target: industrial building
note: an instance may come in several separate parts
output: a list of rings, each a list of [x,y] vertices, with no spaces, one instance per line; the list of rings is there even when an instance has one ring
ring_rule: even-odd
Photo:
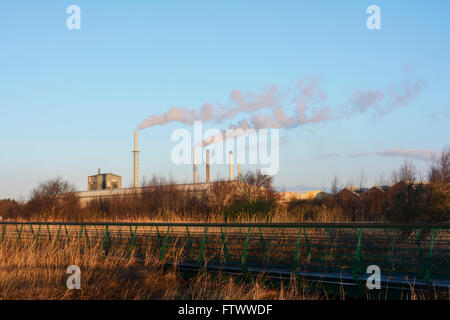
[[[93,175],[88,177],[88,191],[107,190],[115,189],[119,189],[122,188],[122,177],[111,173],[101,173],[100,169],[98,169],[98,171],[97,175]]]
[[[139,160],[138,139],[138,132],[134,131],[133,165],[133,188],[122,188],[122,177],[111,173],[101,173],[99,168],[97,174],[88,177],[88,191],[76,192],[75,195],[79,197],[82,207],[92,200],[119,198],[125,198],[141,194],[145,190],[151,190],[153,187],[139,187]],[[210,150],[206,149],[206,182],[199,182],[197,176],[197,161],[196,148],[194,148],[193,174],[193,183],[174,185],[167,185],[169,187],[188,192],[207,192],[213,183],[210,178]],[[239,183],[241,182],[241,164],[237,164],[238,169],[237,182],[235,180],[233,172],[233,152],[229,152],[229,183]]]

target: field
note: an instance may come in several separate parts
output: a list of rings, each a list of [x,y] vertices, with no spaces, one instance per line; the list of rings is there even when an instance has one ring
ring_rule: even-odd
[[[396,290],[396,299],[441,299],[446,297],[446,292],[432,284],[431,290],[417,285],[427,275],[436,281],[445,276],[448,271],[448,229],[436,229],[431,236],[425,228],[403,229],[419,237],[400,236],[393,243],[392,230],[388,230],[381,236],[380,230],[366,227],[360,234],[361,227],[330,228],[306,226],[302,228],[256,227],[251,228],[228,225],[226,236],[221,232],[222,227],[210,225],[207,234],[205,226],[150,224],[49,224],[11,223],[2,225],[0,253],[0,296],[4,299],[278,299],[339,299],[354,298],[355,294],[342,285],[325,285],[321,280],[312,282],[309,276],[293,276],[304,271],[329,272],[337,267],[360,269],[364,258],[365,263],[379,263],[383,271],[394,275],[393,271],[411,271],[409,280],[400,291]],[[66,286],[67,275],[66,270],[69,265],[78,265],[81,270],[81,290],[68,290]],[[364,299],[392,299],[391,288],[384,287],[376,293],[358,293],[356,297]],[[269,271],[249,272],[262,265],[269,267],[285,268],[274,277]],[[432,261],[422,257],[429,252],[434,253]],[[218,265],[228,266],[222,270],[209,268]],[[418,277],[417,282],[412,276],[413,270]],[[230,267],[234,268],[234,274],[230,275]],[[198,267],[186,269],[189,264]],[[292,270],[292,257],[296,264]],[[374,243],[379,249],[374,251]]]
[[[75,243],[61,248],[53,248],[49,246],[36,246],[34,241],[24,241],[18,246],[15,242],[0,246],[0,299],[219,299],[328,299],[326,292],[316,292],[299,288],[294,281],[284,284],[270,285],[264,277],[260,277],[251,282],[244,278],[234,277],[223,274],[210,274],[204,271],[187,279],[176,267],[164,268],[156,255],[148,255],[145,260],[135,258],[129,255],[127,250],[106,257],[101,251],[101,243],[97,243],[97,247],[92,250],[81,252]],[[68,265],[77,265],[82,269],[81,280],[81,290],[67,290],[66,281],[69,276],[66,272]]]
[[[448,299],[450,269],[449,200],[448,185],[401,184],[376,197],[372,195],[346,198],[338,195],[319,200],[296,200],[282,201],[279,194],[273,190],[267,177],[249,174],[245,184],[236,185],[220,182],[212,184],[208,192],[192,194],[157,181],[141,194],[126,198],[93,200],[84,207],[70,191],[69,184],[57,178],[37,186],[28,202],[0,200],[0,297],[4,299],[294,299]],[[381,289],[369,292],[365,286],[367,275],[366,268],[371,265],[379,265],[381,273]],[[80,291],[66,288],[67,268],[72,265],[80,266],[82,283]]]

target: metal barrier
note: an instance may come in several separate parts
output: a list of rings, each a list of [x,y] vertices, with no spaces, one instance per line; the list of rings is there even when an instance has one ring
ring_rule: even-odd
[[[447,286],[450,281],[450,224],[408,224],[398,225],[365,223],[329,224],[306,223],[302,224],[228,224],[212,223],[208,224],[194,223],[187,224],[175,223],[102,223],[0,222],[0,245],[7,243],[19,243],[28,239],[40,244],[55,246],[76,242],[83,250],[90,249],[95,242],[107,254],[113,253],[115,249],[124,247],[136,256],[144,257],[151,250],[158,250],[159,259],[164,262],[199,266],[212,265],[245,272],[249,269],[269,270],[274,269],[287,271],[296,274],[312,273],[350,275],[356,283],[365,278],[367,266],[379,265],[383,277],[406,278],[410,281],[422,281],[431,286],[438,284]]]

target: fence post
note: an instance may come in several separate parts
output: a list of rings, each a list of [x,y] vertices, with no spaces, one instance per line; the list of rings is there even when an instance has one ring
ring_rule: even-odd
[[[19,231],[19,227],[18,229],[17,224],[16,225],[16,229],[18,233],[18,237],[16,241],[17,242],[19,242],[21,240],[21,236],[23,225],[22,223]]]
[[[396,236],[396,230],[394,230],[392,244],[391,248],[390,257],[392,269],[393,272],[395,269],[394,263],[393,261],[393,257],[395,248]]]
[[[110,237],[109,232],[108,225],[105,225],[105,232],[102,244],[102,248],[106,256],[108,254],[107,249],[108,249],[106,243],[106,239],[108,239],[108,246],[110,243]]]
[[[48,224],[46,224],[47,229],[49,238],[50,243],[52,238],[51,234],[50,229]]]
[[[131,255],[134,249],[135,245],[135,239],[137,232],[138,227],[136,224],[135,230],[133,233],[131,225],[130,227],[130,231],[132,238],[131,236],[130,247],[130,255]]]
[[[161,251],[160,255],[160,259],[158,260],[162,261],[165,258],[167,245],[168,240],[170,231],[170,226],[168,226],[167,231],[163,245]]]
[[[267,251],[266,248],[265,242],[261,228],[262,227],[259,227],[259,231],[260,235],[261,244],[263,252],[263,261],[266,262]]]
[[[246,264],[247,258],[248,246],[250,238],[251,232],[251,227],[249,227],[245,243],[244,245],[243,254],[241,258],[241,265],[244,272],[247,270]]]
[[[89,250],[91,246],[90,243],[90,239],[88,235],[87,228],[86,230],[86,225],[82,225],[84,226],[85,235],[87,240],[88,248]]]
[[[35,239],[35,249],[37,248],[39,239],[40,232],[41,228],[41,224],[40,223],[38,229]]]
[[[158,226],[156,226],[157,235],[158,241],[158,245],[160,248],[162,244],[161,243],[161,238]]]
[[[83,230],[83,225],[81,225],[80,228],[80,233],[78,234],[77,249],[78,249],[80,245],[80,241],[82,236]]]
[[[426,264],[423,259],[422,248],[419,234],[417,229],[415,229],[416,243],[417,241],[418,251],[419,259],[422,265],[420,271],[421,272],[426,268]]]
[[[194,255],[194,249],[193,251],[192,241],[190,235],[188,226],[186,226],[186,234],[188,239],[190,254],[193,255]]]
[[[355,281],[355,282],[359,284],[359,277],[358,273],[359,273],[361,268],[360,253],[361,239],[362,233],[362,229],[359,229],[357,235],[357,243],[355,253],[353,270],[352,271],[352,276]]]
[[[305,228],[303,228],[304,235],[306,247],[308,252],[308,259],[310,260],[312,256],[310,248],[309,242]]]
[[[427,283],[431,288],[432,284],[430,281],[431,275],[432,260],[433,248],[435,234],[435,230],[436,229],[432,228],[429,251],[428,256],[427,266],[425,279]]]
[[[70,243],[70,236],[66,225],[64,225],[64,227],[67,239],[66,240],[66,244]]]
[[[223,239],[222,252],[224,253],[225,257],[225,263],[227,263],[229,259],[227,246],[226,245],[226,236],[223,232],[223,228],[221,226],[220,230],[221,230],[222,241]]]
[[[206,242],[207,232],[207,228],[205,225],[204,229],[204,233],[203,238],[201,244],[199,255],[197,260],[197,264],[199,268],[203,261],[204,247]]]
[[[57,232],[57,235],[56,235],[53,247],[54,248],[56,247],[56,243],[58,242],[61,229],[62,226],[60,224]]]
[[[300,246],[301,240],[302,228],[299,228],[298,233],[297,241],[296,242],[296,246],[292,263],[291,269],[295,272],[297,267],[298,261],[299,248]]]

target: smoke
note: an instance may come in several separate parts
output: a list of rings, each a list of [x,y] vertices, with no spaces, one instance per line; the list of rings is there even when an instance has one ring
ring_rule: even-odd
[[[439,152],[434,150],[420,149],[405,149],[400,148],[396,149],[381,150],[374,152],[363,152],[346,155],[345,157],[352,158],[369,157],[373,156],[394,157],[413,158],[426,161],[430,160],[433,156]],[[319,159],[338,158],[342,156],[337,153],[327,153],[329,154],[319,155],[315,157]]]
[[[335,158],[339,158],[341,155],[337,153],[329,153],[325,154],[316,156],[317,159],[326,159]]]
[[[267,128],[295,128],[301,125],[312,123],[318,123],[352,116],[358,113],[362,114],[372,112],[376,117],[380,117],[395,110],[400,107],[409,105],[419,94],[422,90],[424,86],[423,80],[419,79],[413,81],[409,80],[399,84],[391,84],[382,89],[370,90],[362,90],[356,89],[351,92],[345,103],[332,107],[327,101],[327,96],[320,87],[320,82],[316,79],[307,81],[302,80],[296,88],[296,95],[291,100],[295,107],[293,114],[288,116],[284,110],[280,107],[273,108],[272,115],[257,114],[250,117],[252,127],[256,129]]]
[[[160,115],[153,115],[140,123],[137,130],[140,130],[157,125],[164,125],[171,122],[179,122],[185,124],[193,124],[194,121],[199,120],[204,122],[208,122],[212,121],[218,123],[234,118],[239,112],[250,113],[266,108],[274,108],[280,105],[279,99],[277,96],[278,88],[273,85],[264,89],[260,95],[252,92],[244,93],[238,90],[233,90],[230,94],[231,107],[225,107],[219,104],[214,105],[208,102],[203,105],[199,111],[192,109],[188,109],[185,107],[172,107],[166,112]]]
[[[424,87],[424,81],[420,79],[413,80],[407,80],[402,83],[388,85],[385,89],[371,90],[354,90],[353,93],[349,99],[349,104],[354,107],[349,109],[351,111],[358,111],[362,114],[372,110],[379,116],[393,111],[397,108],[403,106],[407,106],[411,101],[415,99]]]
[[[180,122],[184,124],[192,124],[196,120],[201,120],[205,122],[211,121],[216,118],[217,108],[209,103],[205,103],[199,111],[192,109],[188,109],[185,107],[180,108],[176,107],[172,107],[167,111],[161,115],[154,115],[143,121],[141,123],[138,127],[138,130],[140,130],[157,125],[164,125],[171,122]]]
[[[376,155],[383,156],[405,157],[416,158],[416,159],[428,161],[429,160],[433,157],[433,155],[437,154],[437,151],[433,150],[418,149],[414,150],[396,149],[389,149],[391,150],[380,151],[375,153]]]
[[[422,79],[411,79],[398,83],[390,84],[385,87],[367,90],[357,89],[350,91],[345,102],[333,106],[328,101],[328,96],[322,88],[320,79],[316,77],[308,77],[300,80],[295,86],[282,91],[276,85],[271,85],[265,88],[259,93],[249,92],[245,93],[235,89],[230,93],[229,102],[225,105],[207,102],[198,110],[181,107],[172,107],[162,114],[151,116],[140,123],[138,130],[158,125],[163,125],[173,122],[178,122],[189,125],[198,120],[205,122],[222,123],[226,121],[235,121],[228,125],[228,129],[241,129],[245,131],[249,129],[285,128],[289,129],[296,128],[302,125],[314,123],[320,123],[348,117],[358,114],[372,113],[375,117],[380,117],[400,107],[409,105],[417,97],[424,87]],[[225,129],[217,135],[209,138],[202,142],[202,146],[221,141],[226,138]],[[242,118],[236,122],[236,118],[242,114]],[[292,110],[291,115],[285,110]]]

